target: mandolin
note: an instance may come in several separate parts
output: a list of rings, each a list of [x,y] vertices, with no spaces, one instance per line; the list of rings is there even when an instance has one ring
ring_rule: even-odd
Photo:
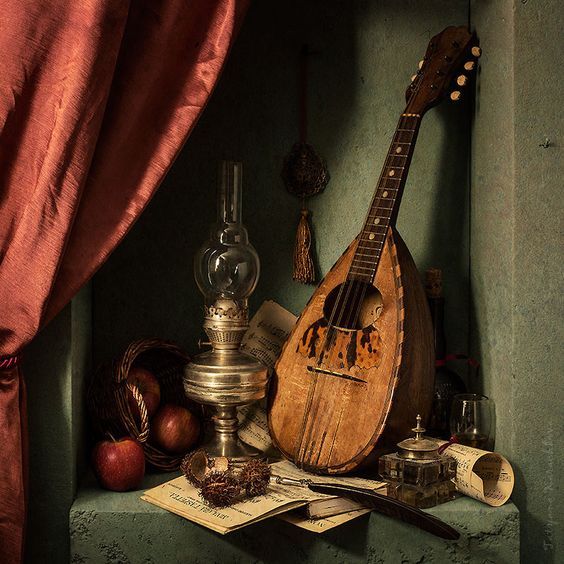
[[[464,71],[472,71],[480,54],[475,37],[464,27],[448,27],[430,41],[424,58],[406,93],[406,107],[400,117],[362,230],[318,286],[299,318],[281,353],[270,388],[268,414],[270,432],[274,443],[284,455],[300,467],[313,472],[335,474],[349,472],[389,449],[407,435],[412,422],[419,413],[425,418],[431,405],[434,373],[434,356],[431,321],[425,296],[417,270],[408,250],[394,227],[421,120],[426,111],[447,97],[452,84],[458,85],[449,97],[456,101],[468,79]]]

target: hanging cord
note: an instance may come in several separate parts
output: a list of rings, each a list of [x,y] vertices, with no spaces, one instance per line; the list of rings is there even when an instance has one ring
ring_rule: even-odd
[[[298,85],[299,95],[299,142],[305,144],[307,141],[307,132],[308,128],[307,113],[307,101],[308,79],[308,59],[310,52],[308,45],[303,45],[300,52],[299,63]]]
[[[312,242],[312,234],[309,222],[310,213],[305,204],[305,200],[306,192],[302,193],[302,207],[296,235],[293,259],[293,280],[305,284],[312,284],[316,282],[315,269],[311,248]],[[307,83],[309,47],[303,44],[300,54],[299,70],[298,77],[299,99],[299,129],[300,145],[305,146],[307,142]],[[306,168],[306,175],[311,176],[311,171]]]

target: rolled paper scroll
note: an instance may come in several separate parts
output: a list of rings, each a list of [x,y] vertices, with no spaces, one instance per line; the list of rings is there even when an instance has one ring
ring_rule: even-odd
[[[513,490],[514,484],[514,472],[508,460],[499,453],[491,452],[456,443],[452,443],[444,449],[444,453],[456,459],[457,465],[455,483],[459,491],[463,494],[495,507],[500,506],[507,502]],[[436,441],[441,445],[447,445],[446,441]]]

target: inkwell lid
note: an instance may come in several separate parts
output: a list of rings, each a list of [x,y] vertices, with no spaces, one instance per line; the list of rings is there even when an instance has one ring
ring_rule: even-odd
[[[415,437],[406,439],[398,443],[399,450],[398,455],[403,458],[415,460],[431,460],[439,458],[438,451],[438,446],[436,442],[425,438],[422,436],[426,429],[421,426],[421,416],[417,414],[417,426],[411,430],[415,432]]]

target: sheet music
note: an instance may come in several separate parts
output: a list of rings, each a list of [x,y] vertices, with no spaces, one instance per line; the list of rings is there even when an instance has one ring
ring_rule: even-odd
[[[333,528],[371,512],[372,509],[364,508],[337,515],[330,517],[318,519],[311,519],[302,515],[299,510],[291,511],[277,516],[277,518],[314,533],[322,533]]]
[[[261,361],[272,370],[279,356],[283,345],[298,319],[290,312],[275,302],[270,300],[264,302],[250,321],[249,327],[242,341],[241,350]],[[239,408],[238,417],[240,425],[238,433],[243,441],[271,456],[276,457],[269,434],[264,402],[261,402]]]
[[[514,475],[512,467],[505,457],[499,454],[459,444],[452,444],[445,449],[444,453],[456,459],[457,465],[455,482],[458,490],[468,496],[493,506],[503,505],[509,498],[512,492],[514,484]],[[436,441],[441,445],[447,441]]]
[[[306,487],[287,486],[274,483],[270,484],[265,495],[242,499],[230,507],[220,508],[212,508],[202,500],[197,489],[187,481],[183,475],[144,492],[141,499],[223,534],[304,505],[309,502],[321,499],[329,499],[335,496],[314,492]],[[295,479],[318,479],[319,477],[302,471],[288,461],[282,461],[271,465],[273,474]],[[368,488],[377,491],[383,483],[361,478],[323,477],[324,482]],[[358,516],[352,511],[353,515],[346,518],[332,518],[332,527]],[[300,520],[296,517],[291,521],[296,525],[308,519],[303,516]],[[330,523],[320,523],[318,529],[327,529]],[[307,525],[310,530],[313,525]]]
[[[262,304],[249,323],[249,328],[243,338],[241,346],[242,351],[253,356],[261,361],[272,370],[280,354],[283,345],[296,322],[297,317],[274,301],[268,300]]]

